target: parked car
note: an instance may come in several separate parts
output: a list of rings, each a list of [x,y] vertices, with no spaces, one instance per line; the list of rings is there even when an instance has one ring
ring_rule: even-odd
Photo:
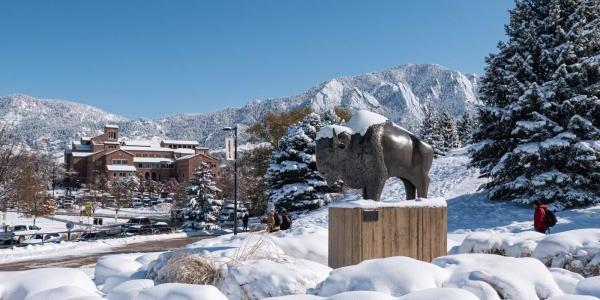
[[[68,209],[72,208],[74,203],[72,199],[64,199],[62,202],[62,208],[67,209]]]
[[[102,239],[108,237],[108,235],[106,232],[102,231],[97,231],[99,232],[85,232],[75,240],[80,241],[86,241],[91,240]]]
[[[135,198],[134,199],[132,202],[132,207],[134,208],[138,208],[143,206],[143,202],[139,199]]]
[[[234,220],[234,204],[230,204],[223,207],[219,216],[219,222],[222,223],[233,222]],[[241,220],[243,214],[247,212],[248,211],[246,207],[238,206],[237,210],[237,214],[238,220]]]
[[[35,234],[28,237],[27,237],[20,242],[20,244],[29,245],[47,243],[59,243],[62,239],[59,233],[48,233],[46,234]]]
[[[131,234],[140,233],[138,234],[152,233],[152,223],[150,219],[146,217],[136,217],[134,218],[130,218],[127,223],[121,225],[121,232],[124,234]]]
[[[12,227],[12,231],[14,232],[31,231],[36,231],[42,229],[38,226],[34,225],[16,225]]]
[[[159,233],[170,233],[172,232],[172,228],[168,226],[169,225],[165,222],[157,222],[152,225],[152,231],[154,234]]]

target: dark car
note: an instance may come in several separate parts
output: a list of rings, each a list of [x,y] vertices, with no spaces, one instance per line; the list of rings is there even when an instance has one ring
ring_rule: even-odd
[[[107,233],[103,231],[98,231],[100,232],[84,232],[81,236],[77,238],[77,241],[84,241],[100,239],[107,238],[108,236],[108,234]]]
[[[157,222],[152,225],[153,231],[153,233],[170,233],[172,232],[172,228],[168,226],[169,225],[165,222]]]
[[[147,234],[153,232],[152,223],[150,219],[146,217],[137,217],[127,220],[129,221],[121,226],[121,232],[124,234]]]

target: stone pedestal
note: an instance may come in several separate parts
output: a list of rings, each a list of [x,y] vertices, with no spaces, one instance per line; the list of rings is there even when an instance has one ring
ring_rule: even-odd
[[[328,263],[330,267],[335,268],[357,264],[364,260],[394,256],[406,256],[428,262],[437,257],[447,255],[447,209],[444,200],[403,201],[392,204],[361,200],[359,204],[345,203],[329,206],[329,254]]]

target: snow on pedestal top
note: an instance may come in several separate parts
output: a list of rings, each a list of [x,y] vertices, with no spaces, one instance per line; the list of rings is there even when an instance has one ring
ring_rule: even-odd
[[[360,110],[354,114],[348,122],[347,126],[333,125],[329,125],[321,128],[317,135],[317,140],[321,138],[333,138],[333,130],[335,129],[336,133],[345,132],[349,133],[351,135],[355,133],[359,133],[360,135],[364,135],[370,126],[384,123],[389,120],[383,116],[373,112],[365,110]]]
[[[342,201],[333,203],[328,207],[345,208],[358,208],[369,209],[389,207],[446,207],[447,205],[446,201],[442,198],[433,198],[429,199],[408,200],[388,202],[360,199],[347,201]]]

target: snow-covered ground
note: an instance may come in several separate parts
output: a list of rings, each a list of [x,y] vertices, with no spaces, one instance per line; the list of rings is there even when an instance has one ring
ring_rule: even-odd
[[[271,234],[261,233],[244,233],[236,236],[227,235],[199,241],[178,250],[160,253],[107,255],[98,260],[91,279],[83,270],[65,269],[51,269],[16,272],[0,272],[0,298],[21,299],[28,297],[34,299],[59,295],[63,298],[80,297],[119,299],[166,299],[174,296],[181,299],[257,299],[282,296],[276,299],[533,299],[597,299],[600,295],[600,229],[584,229],[600,225],[600,207],[557,212],[559,223],[548,236],[531,232],[532,209],[507,203],[490,202],[476,189],[483,181],[477,177],[477,171],[466,168],[468,160],[463,149],[435,161],[432,170],[431,197],[442,197],[448,200],[450,254],[428,263],[402,257],[396,257],[366,261],[360,264],[332,270],[327,266],[328,236],[326,207],[296,219],[291,230]],[[385,202],[403,198],[402,184],[391,179],[384,192]],[[43,285],[35,286],[30,283],[50,277]],[[72,280],[52,275],[67,272]]]

